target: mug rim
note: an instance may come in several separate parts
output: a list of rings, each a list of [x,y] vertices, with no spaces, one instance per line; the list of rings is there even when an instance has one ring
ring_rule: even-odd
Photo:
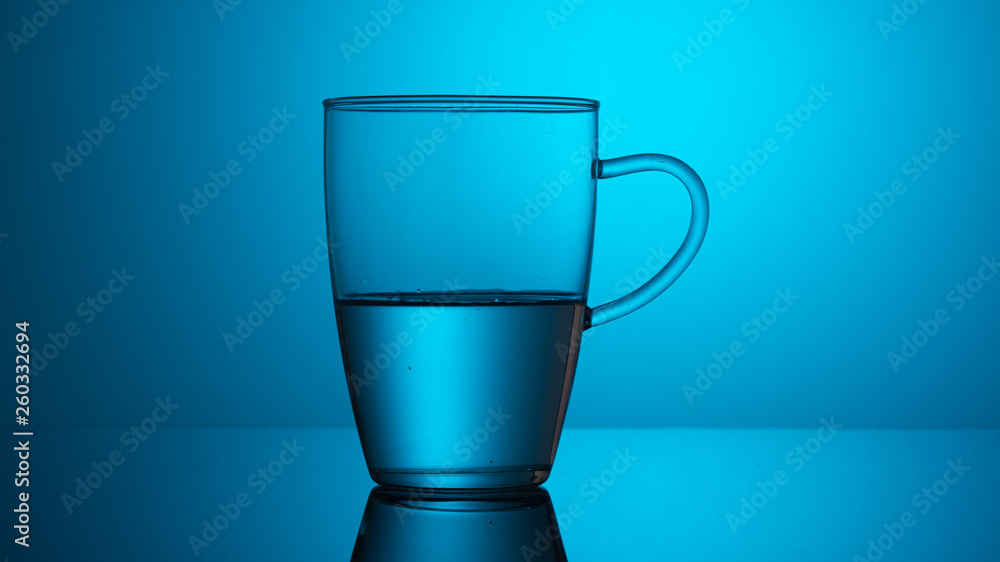
[[[598,110],[600,102],[594,99],[570,97],[524,96],[433,95],[380,95],[378,96],[353,96],[324,99],[323,105],[326,110],[351,111],[384,111],[411,112],[415,111],[502,112],[581,112]]]

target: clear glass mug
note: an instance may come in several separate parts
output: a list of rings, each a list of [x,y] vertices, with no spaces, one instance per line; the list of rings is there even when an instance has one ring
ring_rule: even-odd
[[[651,153],[601,160],[597,153],[599,101],[585,99],[536,97],[384,96],[340,98],[325,100],[325,182],[328,237],[334,244],[330,263],[338,330],[354,415],[370,475],[376,483],[405,487],[460,489],[501,488],[539,484],[547,479],[555,456],[575,372],[582,331],[633,312],[663,292],[691,262],[705,235],[709,211],[705,185],[691,168],[673,157]],[[597,180],[642,171],[662,171],[677,177],[691,194],[692,214],[689,230],[676,255],[646,283],[621,298],[593,308],[586,305],[592,250]],[[586,146],[585,166],[570,163],[570,155]]]

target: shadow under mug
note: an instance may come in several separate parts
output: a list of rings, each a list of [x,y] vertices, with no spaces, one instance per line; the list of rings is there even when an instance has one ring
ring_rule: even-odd
[[[642,154],[602,160],[598,155],[598,101],[574,98],[424,96],[342,97],[325,101],[325,186],[331,272],[340,343],[354,415],[370,475],[377,483],[397,486],[463,489],[515,487],[543,483],[550,473],[567,408],[583,331],[633,312],[663,292],[689,266],[705,235],[709,212],[705,186],[694,171],[676,158],[660,154]],[[586,305],[593,244],[597,180],[643,171],[663,171],[679,179],[691,195],[692,213],[688,233],[674,257],[643,285],[617,300],[592,308]]]

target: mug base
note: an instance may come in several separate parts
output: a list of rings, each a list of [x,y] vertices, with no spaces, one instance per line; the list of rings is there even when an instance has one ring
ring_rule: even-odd
[[[509,467],[501,469],[487,468],[450,472],[415,470],[372,470],[369,475],[378,484],[397,487],[419,489],[473,490],[515,488],[539,485],[546,481],[552,468],[548,467]]]

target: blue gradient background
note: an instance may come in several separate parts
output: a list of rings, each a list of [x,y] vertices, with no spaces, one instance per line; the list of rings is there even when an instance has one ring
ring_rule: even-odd
[[[33,425],[130,424],[149,415],[155,398],[168,396],[181,405],[172,426],[353,426],[338,346],[328,272],[323,267],[292,292],[282,275],[311,254],[324,234],[322,99],[341,95],[473,93],[481,76],[500,82],[496,94],[580,96],[602,101],[601,115],[628,125],[601,157],[660,151],[681,158],[699,172],[711,191],[712,217],[704,247],[688,271],[661,297],[637,313],[587,333],[567,419],[568,426],[805,426],[831,414],[852,427],[997,427],[996,359],[1000,280],[989,282],[963,310],[954,312],[945,295],[1000,249],[996,183],[998,6],[984,2],[929,1],[886,41],[875,22],[891,17],[892,2],[585,2],[553,27],[545,15],[559,3],[503,2],[444,9],[428,2],[403,0],[403,10],[349,63],[340,50],[386,1],[292,5],[245,1],[221,19],[207,1],[103,6],[71,1],[15,54],[8,44],[0,49],[4,80],[3,191],[0,206],[0,321],[30,321],[34,343],[74,320],[83,330],[32,380]],[[624,276],[640,274],[651,247],[677,248],[690,212],[684,189],[651,174],[601,182],[590,305],[618,297]],[[77,169],[58,182],[50,164],[106,116],[117,126]],[[886,357],[939,308],[948,308],[952,320],[908,363],[894,373]],[[897,178],[910,187],[865,234],[850,243],[842,227]],[[221,336],[276,288],[288,299],[232,354]],[[178,209],[231,159],[240,159],[243,171],[187,225]],[[950,125],[962,138],[912,185],[900,167]],[[716,186],[771,136],[781,147],[744,186],[724,200]],[[747,352],[689,404],[682,389],[737,339]],[[109,109],[114,99],[140,83],[149,64],[170,74],[124,121]],[[786,288],[801,298],[754,344],[740,329]],[[672,57],[726,8],[736,19],[681,72]],[[296,116],[251,163],[236,148],[283,107]],[[104,287],[117,267],[136,279],[86,325],[76,307]],[[776,130],[776,123],[823,85],[834,94],[789,140]],[[19,0],[0,7],[3,30],[17,32],[38,4]]]

